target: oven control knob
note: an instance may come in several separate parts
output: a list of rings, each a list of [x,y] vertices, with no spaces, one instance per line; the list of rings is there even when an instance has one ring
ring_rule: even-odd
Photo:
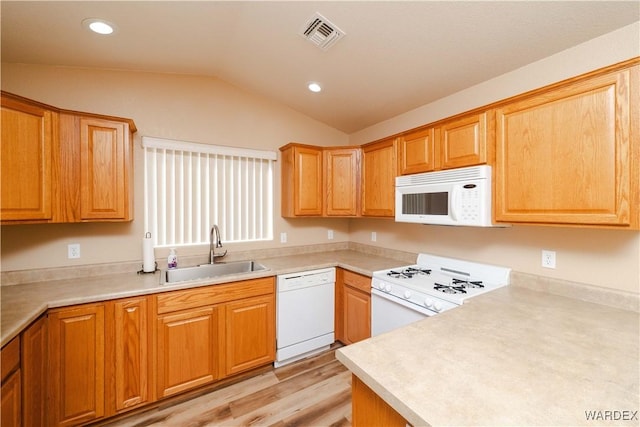
[[[435,302],[433,306],[435,311],[440,312],[443,308],[442,303],[438,302]]]
[[[404,298],[406,299],[410,299],[411,297],[411,292],[407,290],[406,290],[403,295]]]
[[[426,300],[425,298],[424,305],[428,308],[432,307],[433,303],[433,301],[432,300],[427,298]]]
[[[392,287],[391,284],[385,284],[384,289],[387,292],[391,292]]]

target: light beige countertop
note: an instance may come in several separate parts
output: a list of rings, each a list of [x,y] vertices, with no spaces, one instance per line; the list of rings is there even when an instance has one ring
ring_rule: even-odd
[[[134,272],[99,275],[95,276],[54,280],[49,280],[11,285],[0,286],[1,310],[1,346],[6,344],[49,308],[53,308],[169,291],[277,275],[306,270],[329,267],[342,267],[370,277],[373,271],[407,264],[407,262],[351,250],[332,251],[254,259],[266,266],[269,270],[257,272],[223,276],[219,278],[175,283],[161,283],[162,272],[138,275]]]
[[[339,349],[336,353],[338,359],[414,426],[433,425],[550,426],[639,425],[640,409],[640,317],[638,313],[523,288],[511,285],[469,300],[462,306],[379,336]],[[605,411],[618,411],[608,415],[628,418],[615,421],[588,421],[586,413],[592,411],[605,418]]]

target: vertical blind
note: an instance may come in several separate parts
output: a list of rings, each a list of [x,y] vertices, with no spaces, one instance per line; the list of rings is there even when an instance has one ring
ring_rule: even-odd
[[[177,141],[143,136],[145,180],[144,204],[145,230],[150,233],[157,247],[169,246],[209,244],[210,228],[215,224],[219,226],[223,242],[243,242],[273,239],[273,169],[276,158],[276,152]]]

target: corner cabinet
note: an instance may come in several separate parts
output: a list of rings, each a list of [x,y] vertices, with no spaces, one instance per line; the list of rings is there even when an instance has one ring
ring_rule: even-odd
[[[38,223],[60,223],[106,221],[129,221],[133,219],[133,135],[136,131],[135,123],[128,119],[62,110],[2,91],[2,154],[0,167],[2,176],[2,198],[0,216],[3,224]]]
[[[367,144],[362,147],[362,216],[388,217],[395,217],[395,179],[397,174],[396,139],[394,138]]]
[[[496,220],[517,223],[531,223],[639,227],[638,167],[640,162],[640,139],[638,107],[640,103],[639,71],[640,66],[596,73],[564,83],[519,99],[496,110],[497,129],[496,160]]]
[[[360,166],[360,147],[321,147],[291,143],[280,148],[282,158],[281,183],[282,193],[281,216],[286,217],[307,217],[311,216],[342,217],[357,216],[359,212]]]

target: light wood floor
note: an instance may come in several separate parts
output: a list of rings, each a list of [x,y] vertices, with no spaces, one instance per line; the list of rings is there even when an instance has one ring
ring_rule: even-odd
[[[306,427],[335,426],[351,426],[351,373],[335,358],[333,349],[318,356],[265,372],[259,375],[180,403],[167,405],[103,425],[112,426],[174,426],[185,427],[208,426],[302,426]]]

